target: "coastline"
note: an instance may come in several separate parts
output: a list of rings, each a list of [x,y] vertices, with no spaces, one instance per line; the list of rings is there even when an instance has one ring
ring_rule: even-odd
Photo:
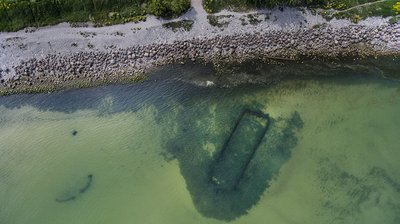
[[[271,63],[278,63],[288,61],[325,60],[349,57],[356,59],[370,57],[391,56],[395,58],[400,55],[400,23],[390,24],[388,18],[372,17],[355,24],[347,20],[326,20],[322,17],[304,9],[285,8],[281,9],[253,11],[242,13],[223,11],[214,15],[220,22],[220,26],[211,26],[200,0],[192,0],[192,9],[178,19],[168,21],[151,17],[145,22],[116,25],[105,27],[72,27],[66,23],[48,27],[39,28],[31,33],[29,29],[8,33],[0,33],[0,82],[0,95],[24,92],[43,92],[72,87],[88,87],[108,83],[135,82],[143,80],[152,71],[166,65],[191,61],[214,64],[217,68],[220,63],[241,63],[248,60],[256,59],[267,60]],[[173,30],[163,27],[163,23],[184,20],[193,20],[192,30],[187,31],[183,29]],[[256,16],[256,23],[252,19]]]

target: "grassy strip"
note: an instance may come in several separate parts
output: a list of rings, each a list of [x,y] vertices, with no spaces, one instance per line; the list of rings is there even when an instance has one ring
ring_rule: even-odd
[[[323,8],[326,9],[330,9],[343,10],[360,5],[373,2],[377,1],[375,0],[329,0],[331,1],[327,1],[323,4]]]
[[[360,19],[372,16],[394,16],[400,13],[400,6],[396,8],[396,3],[399,4],[397,0],[387,0],[375,3],[377,0],[267,0],[203,0],[203,6],[208,13],[215,13],[220,11],[223,9],[228,9],[236,11],[245,11],[250,9],[263,8],[271,8],[277,6],[303,6],[315,8],[323,8],[322,14],[327,17],[334,18],[332,17],[341,18],[351,18],[356,22]],[[333,14],[327,10],[333,9],[340,10]]]
[[[391,16],[395,16],[396,12],[393,7],[396,3],[399,0],[386,0],[384,1],[370,4],[362,5],[358,7],[355,7],[349,10],[338,11],[332,14],[332,17],[339,18],[339,19],[344,18],[348,18],[353,20],[353,22],[357,22],[361,19],[364,19],[371,16],[382,16],[386,17]]]
[[[151,14],[161,17],[172,18],[180,15],[189,9],[190,5],[190,0],[119,0],[117,1],[109,0],[21,0],[0,0],[0,31],[15,31],[27,27],[35,27],[56,24],[62,22],[84,22],[91,21],[98,25],[109,25],[118,23],[135,22],[146,20],[145,14]]]

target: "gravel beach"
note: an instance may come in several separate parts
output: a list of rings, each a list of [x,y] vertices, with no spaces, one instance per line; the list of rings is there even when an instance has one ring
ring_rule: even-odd
[[[130,23],[97,28],[87,24],[78,27],[65,23],[54,26],[39,28],[29,28],[16,32],[0,33],[0,89],[9,90],[43,84],[58,85],[76,80],[82,80],[89,85],[101,80],[116,81],[122,79],[139,80],[148,72],[159,66],[188,60],[212,63],[217,61],[238,62],[251,58],[266,58],[278,60],[300,60],[304,57],[311,58],[333,58],[347,56],[356,58],[368,56],[396,56],[400,54],[400,23],[390,24],[388,18],[372,17],[355,24],[347,20],[327,20],[305,9],[280,8],[242,13],[223,11],[212,16],[219,24],[212,26],[199,0],[192,0],[192,8],[181,17],[173,20],[166,20],[148,17],[147,21],[139,23]],[[173,30],[163,27],[163,23],[185,19],[194,21],[190,32],[183,29]]]

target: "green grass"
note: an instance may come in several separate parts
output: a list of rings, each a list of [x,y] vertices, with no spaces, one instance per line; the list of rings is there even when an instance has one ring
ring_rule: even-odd
[[[169,18],[176,17],[188,10],[190,6],[190,0],[96,0],[28,0],[0,0],[0,31],[15,31],[27,27],[36,27],[55,24],[62,22],[85,22],[90,21],[99,26],[130,22],[137,22],[146,20],[146,14],[152,14],[161,17],[165,17]]]
[[[393,9],[393,5],[396,4],[397,0],[388,0],[374,4],[362,6],[348,10],[343,12],[339,11],[331,15],[336,18],[349,18],[355,20],[355,18],[363,19],[372,16],[382,16],[386,17],[395,15],[395,13]]]
[[[323,6],[326,9],[333,9],[342,10],[359,5],[370,2],[373,2],[377,0],[329,0],[324,3]]]
[[[253,9],[256,8],[256,5],[249,2],[250,1],[242,0],[203,0],[203,6],[205,10],[209,13],[215,13],[220,11],[223,9],[229,9],[235,11],[245,11],[249,9]]]
[[[320,13],[323,16],[328,19],[337,18],[347,18],[352,19],[355,23],[362,19],[372,16],[395,16],[396,13],[392,7],[400,0],[387,0],[380,2],[375,2],[378,0],[267,0],[203,0],[204,9],[209,13],[215,13],[220,11],[223,9],[227,9],[235,11],[245,11],[258,8],[271,8],[277,6],[305,6],[309,8],[321,8]],[[331,9],[339,10],[336,12],[332,12]],[[367,3],[373,3],[369,5],[362,5]]]
[[[209,13],[215,13],[220,11],[223,9],[227,9],[235,11],[247,11],[252,9],[261,8],[271,8],[277,6],[322,6],[326,0],[203,0],[203,5],[205,10]]]
[[[343,10],[370,2],[374,2],[377,0],[267,0],[203,0],[203,6],[208,13],[215,13],[220,11],[223,9],[228,9],[236,11],[246,11],[250,9],[263,8],[271,8],[277,6],[304,6],[314,8],[322,8],[326,10],[330,9]],[[332,18],[334,17],[339,18],[352,18],[350,19],[358,18],[362,19],[371,16],[394,16],[395,14],[393,6],[399,0],[387,0],[385,1],[370,5],[362,6],[343,12],[338,12],[331,15],[327,10],[323,15]]]

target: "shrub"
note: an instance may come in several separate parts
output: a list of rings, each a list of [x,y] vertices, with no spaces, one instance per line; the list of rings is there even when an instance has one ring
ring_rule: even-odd
[[[190,5],[190,1],[188,0],[151,0],[148,5],[148,11],[149,13],[159,17],[175,17],[183,13],[189,9]]]
[[[397,2],[397,3],[393,5],[393,11],[397,14],[399,14],[400,12],[400,2]]]
[[[358,23],[360,21],[361,17],[360,16],[356,14],[355,16],[354,14],[353,21],[354,23]]]
[[[218,1],[219,0],[204,0],[203,2],[203,6],[204,10],[208,13],[214,13],[219,11],[220,9],[220,5]]]

